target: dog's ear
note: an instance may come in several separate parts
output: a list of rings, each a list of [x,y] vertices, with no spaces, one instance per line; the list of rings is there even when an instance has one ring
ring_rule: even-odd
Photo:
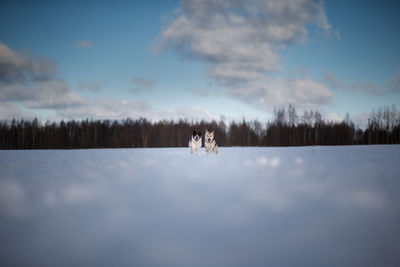
[[[213,133],[215,133],[215,129],[213,129]]]
[[[198,133],[201,138],[202,134],[202,133],[199,131]]]

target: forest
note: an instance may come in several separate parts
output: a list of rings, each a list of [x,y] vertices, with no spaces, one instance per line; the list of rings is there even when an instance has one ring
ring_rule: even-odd
[[[158,147],[186,147],[193,131],[200,130],[204,134],[206,129],[215,130],[216,140],[219,146],[295,146],[328,145],[395,144],[400,144],[400,113],[395,105],[382,107],[371,112],[365,129],[361,129],[352,122],[348,114],[342,122],[328,122],[323,120],[320,112],[311,110],[304,111],[302,115],[298,115],[294,106],[290,105],[286,107],[275,108],[273,121],[262,123],[258,121],[251,121],[231,122],[227,125],[224,121],[205,122],[207,121],[194,122],[186,120],[152,122],[144,118],[119,120],[91,120],[51,122],[40,124],[37,119],[31,120],[0,121],[0,149],[77,149],[100,148],[135,148]]]

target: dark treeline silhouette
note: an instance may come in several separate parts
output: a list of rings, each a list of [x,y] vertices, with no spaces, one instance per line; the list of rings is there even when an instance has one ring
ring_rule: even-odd
[[[221,146],[292,146],[325,145],[383,144],[400,144],[400,114],[395,106],[384,107],[372,112],[365,129],[357,128],[348,115],[342,122],[325,122],[318,111],[304,111],[303,115],[298,115],[294,107],[290,104],[288,108],[276,108],[274,112],[274,120],[264,125],[258,121],[231,122],[228,126],[223,121],[217,122],[190,122],[186,120],[151,122],[145,119],[115,121],[105,120],[62,121],[58,123],[47,123],[40,125],[37,119],[32,121],[20,120],[4,121],[0,122],[0,149],[63,149],[108,148],[159,147],[183,147],[187,146],[193,130],[198,129],[204,133],[206,129],[216,129],[216,141]]]

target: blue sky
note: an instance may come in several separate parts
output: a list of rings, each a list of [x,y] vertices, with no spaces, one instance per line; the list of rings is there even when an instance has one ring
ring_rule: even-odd
[[[3,1],[0,5],[0,102],[0,119],[23,118],[56,121],[62,119],[116,119],[144,117],[153,120],[186,118],[191,119],[260,120],[271,120],[274,107],[293,104],[301,115],[303,109],[314,109],[320,111],[326,120],[340,120],[348,112],[360,126],[373,108],[394,104],[400,107],[400,54],[399,19],[400,5],[398,1],[313,1],[309,0],[289,1],[236,1],[225,0],[183,1]]]

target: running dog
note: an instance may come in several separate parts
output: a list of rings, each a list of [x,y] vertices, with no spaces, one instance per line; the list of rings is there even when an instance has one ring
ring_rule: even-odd
[[[191,139],[189,142],[190,152],[193,154],[199,154],[200,149],[202,144],[202,136],[200,131],[198,132],[195,130],[192,135]]]
[[[208,131],[206,128],[205,139],[205,150],[206,150],[208,155],[213,152],[216,154],[218,154],[218,146],[214,138],[214,136],[215,130],[211,131]]]

